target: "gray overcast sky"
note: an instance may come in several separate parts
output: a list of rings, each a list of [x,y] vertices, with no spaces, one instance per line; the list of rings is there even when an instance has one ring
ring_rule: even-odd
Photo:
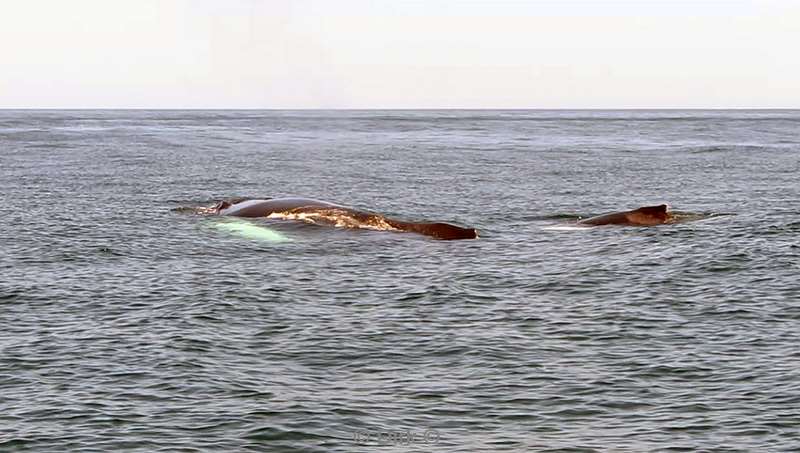
[[[0,108],[736,108],[741,107],[800,108],[800,1],[794,0],[385,0],[217,0],[0,0]]]

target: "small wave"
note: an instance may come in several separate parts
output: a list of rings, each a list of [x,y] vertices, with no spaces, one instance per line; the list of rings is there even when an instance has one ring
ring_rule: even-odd
[[[550,221],[573,220],[577,220],[581,218],[581,216],[576,214],[565,214],[560,213],[556,214],[536,215],[526,216],[521,220],[530,221]]]
[[[770,147],[758,145],[711,145],[707,146],[693,146],[683,147],[684,150],[692,154],[708,154],[715,153],[738,152],[754,152],[768,150]]]
[[[587,231],[591,229],[591,227],[577,224],[571,225],[551,225],[542,227],[543,230],[552,231]]]
[[[171,212],[183,213],[188,214],[196,213],[198,212],[198,208],[196,207],[181,206],[174,208],[170,209]]]
[[[712,212],[700,213],[681,211],[671,211],[670,213],[673,219],[671,223],[678,223],[693,222],[707,220],[720,217],[731,216],[736,215],[732,213],[716,213]]]

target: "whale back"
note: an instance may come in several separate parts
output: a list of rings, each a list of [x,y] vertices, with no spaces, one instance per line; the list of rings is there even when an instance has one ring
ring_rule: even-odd
[[[338,206],[330,207],[307,206],[289,210],[283,214],[285,218],[301,220],[313,223],[324,223],[353,228],[364,228],[378,230],[395,230],[420,234],[443,240],[474,239],[478,237],[477,230],[470,228],[464,228],[445,223],[422,223],[408,222],[385,217],[381,215]]]
[[[602,225],[619,225],[642,226],[648,226],[657,225],[669,222],[671,220],[671,216],[668,211],[668,205],[662,204],[663,205],[641,207],[635,210],[620,212],[606,214],[582,220],[578,223],[597,226]]]
[[[656,225],[665,223],[669,221],[671,217],[668,211],[668,206],[665,204],[655,206],[648,206],[639,208],[628,213],[628,218],[630,223],[638,225]]]
[[[280,218],[290,220],[299,220],[309,223],[330,225],[340,227],[373,229],[374,230],[396,230],[416,233],[443,240],[468,239],[474,239],[478,237],[477,230],[470,228],[464,228],[445,223],[418,223],[401,221],[385,217],[381,215],[318,200],[303,198],[279,198],[275,199],[233,199],[220,202],[215,208],[217,214],[224,216],[247,217],[265,217]]]
[[[579,223],[583,224],[596,226],[614,224],[627,224],[628,220],[625,212],[619,212],[615,213],[611,213],[592,217],[585,219],[580,220]]]
[[[278,213],[287,211],[301,207],[332,207],[336,205],[322,201],[304,198],[265,198],[263,199],[238,199],[231,204],[230,200],[221,202],[217,211],[218,215],[241,217],[266,217],[274,213]]]
[[[668,205],[664,204],[660,204],[662,205],[641,207],[633,211],[638,212],[648,215],[657,216],[663,216],[667,215]]]
[[[454,225],[440,222],[430,223],[420,223],[406,222],[390,219],[386,219],[389,224],[396,228],[404,231],[413,232],[436,238],[436,239],[445,240],[476,239],[478,236],[477,230],[473,228],[464,228]]]

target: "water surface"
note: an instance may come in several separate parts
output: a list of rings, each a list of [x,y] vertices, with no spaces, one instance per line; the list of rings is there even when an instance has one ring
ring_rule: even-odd
[[[800,111],[418,111],[0,111],[0,212],[0,451],[337,451],[341,452],[610,451],[794,451],[800,443],[800,279],[800,183]],[[410,220],[444,221],[480,229],[480,240],[442,242],[413,234],[337,229],[287,222],[258,222],[290,240],[277,242],[244,237],[203,218],[170,211],[230,196],[310,196]],[[572,218],[664,202],[684,212],[736,214],[653,228],[568,229]]]

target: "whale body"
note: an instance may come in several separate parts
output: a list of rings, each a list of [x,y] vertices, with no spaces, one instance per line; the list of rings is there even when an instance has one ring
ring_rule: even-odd
[[[338,227],[359,228],[392,231],[412,232],[443,240],[474,239],[478,237],[477,230],[439,222],[410,222],[386,217],[379,214],[363,211],[337,204],[308,198],[288,197],[290,198],[259,198],[255,199],[239,198],[223,200],[212,208],[200,208],[196,212],[215,215],[250,218],[263,217],[304,221],[309,223],[333,225]]]
[[[673,215],[668,211],[668,205],[662,204],[663,205],[641,207],[635,210],[610,213],[581,220],[577,223],[594,226],[608,225],[649,226],[671,223],[674,219]]]

